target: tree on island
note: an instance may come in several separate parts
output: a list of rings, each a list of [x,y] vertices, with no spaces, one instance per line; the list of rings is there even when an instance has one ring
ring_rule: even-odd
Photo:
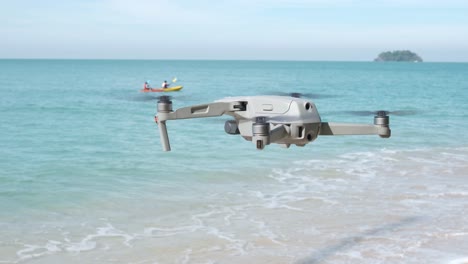
[[[373,60],[378,62],[383,61],[395,61],[402,62],[400,61],[409,62],[423,62],[422,58],[415,53],[408,50],[398,50],[396,51],[388,51],[380,53],[379,56]]]

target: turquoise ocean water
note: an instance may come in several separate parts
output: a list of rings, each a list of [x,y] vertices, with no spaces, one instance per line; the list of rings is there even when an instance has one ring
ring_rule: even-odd
[[[79,60],[0,60],[0,263],[448,263],[468,256],[468,63],[288,62],[280,61],[169,61]],[[252,143],[239,137],[225,134],[223,118],[215,118],[167,122],[173,151],[163,153],[154,119],[157,94],[138,93],[146,79],[155,86],[174,77],[185,89],[173,94],[174,108],[209,102],[229,96],[258,95],[282,92],[320,93],[334,96],[314,100],[323,121],[373,123],[373,117],[348,115],[345,111],[374,110],[410,110],[417,114],[409,116],[391,116],[392,138],[384,139],[374,136],[322,137],[302,148],[292,146],[288,150],[272,144],[259,152]]]

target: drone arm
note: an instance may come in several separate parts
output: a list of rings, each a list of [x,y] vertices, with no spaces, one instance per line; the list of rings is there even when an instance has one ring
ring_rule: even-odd
[[[193,106],[185,107],[172,111],[172,102],[167,101],[163,101],[158,103],[158,116],[156,117],[159,128],[162,147],[164,151],[171,151],[167,129],[166,124],[166,120],[186,119],[193,118],[211,117],[220,116],[228,112],[234,111],[238,111],[242,109],[242,105],[238,102],[218,102]]]
[[[159,113],[158,118],[163,121],[168,120],[185,119],[196,118],[211,117],[220,116],[226,113],[226,112],[237,111],[236,107],[240,104],[237,102],[214,102],[216,103],[211,103],[192,106],[184,107],[177,110],[173,112],[163,113]]]
[[[320,135],[378,135],[386,138],[390,137],[390,129],[388,126],[384,125],[357,124],[349,123],[336,123],[322,122],[321,124]]]

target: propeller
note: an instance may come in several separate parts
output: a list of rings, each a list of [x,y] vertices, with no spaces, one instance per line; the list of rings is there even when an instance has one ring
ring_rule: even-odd
[[[128,98],[127,100],[131,101],[142,102],[154,101],[158,100],[159,96],[151,94],[136,94],[138,95],[134,95]]]
[[[391,111],[383,110],[380,110],[376,111],[346,111],[346,113],[348,113],[359,116],[372,116],[370,115],[379,116],[393,115],[400,116],[407,116],[414,115],[418,114],[418,111],[414,110],[401,110]]]
[[[327,94],[313,93],[309,93],[291,92],[274,92],[273,95],[284,96],[288,96],[296,98],[306,98],[317,99],[334,98],[338,96]]]
[[[293,123],[302,121],[304,120],[299,117],[294,116],[276,115],[278,116],[257,116],[250,118],[245,118],[241,117],[237,119],[240,121],[250,121],[253,123]],[[212,117],[214,118],[209,118],[208,122],[220,123],[224,123],[232,121],[237,122],[236,118],[230,117]]]
[[[157,96],[158,102],[168,102],[166,103],[172,102],[172,96],[166,95],[159,95],[161,96]]]
[[[173,96],[167,95],[163,95],[156,93],[141,93],[139,94],[133,95],[130,97],[126,98],[126,100],[140,102],[156,102],[162,99],[165,100],[183,100],[187,98],[186,96],[182,95]]]

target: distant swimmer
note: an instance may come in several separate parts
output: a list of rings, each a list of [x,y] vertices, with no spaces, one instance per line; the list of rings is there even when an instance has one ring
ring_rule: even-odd
[[[161,86],[163,89],[164,87],[164,89],[169,87],[169,85],[165,79]]]

